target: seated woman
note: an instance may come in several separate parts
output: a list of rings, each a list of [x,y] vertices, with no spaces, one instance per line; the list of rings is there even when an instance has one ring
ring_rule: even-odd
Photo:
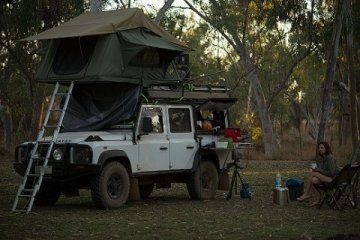
[[[296,199],[301,202],[309,199],[312,195],[312,193],[315,193],[317,198],[315,202],[311,203],[310,206],[315,206],[319,204],[320,198],[320,194],[316,190],[314,185],[321,185],[322,183],[326,183],[331,182],[336,175],[338,173],[339,169],[337,165],[336,160],[332,153],[330,146],[327,142],[320,142],[318,145],[318,153],[320,157],[320,160],[315,168],[310,169],[309,176],[309,181],[303,195]]]

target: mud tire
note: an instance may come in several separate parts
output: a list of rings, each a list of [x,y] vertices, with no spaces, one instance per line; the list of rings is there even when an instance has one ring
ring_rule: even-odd
[[[92,180],[91,185],[91,195],[96,207],[102,209],[107,209],[118,208],[124,205],[127,201],[129,196],[130,184],[129,175],[125,167],[121,163],[117,162],[111,162],[106,164],[100,173]]]

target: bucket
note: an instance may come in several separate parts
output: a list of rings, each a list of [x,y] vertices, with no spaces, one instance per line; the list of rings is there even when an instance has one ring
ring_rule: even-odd
[[[288,203],[289,203],[289,192],[288,188],[277,188],[273,189],[273,202],[276,204],[280,205],[284,205]]]

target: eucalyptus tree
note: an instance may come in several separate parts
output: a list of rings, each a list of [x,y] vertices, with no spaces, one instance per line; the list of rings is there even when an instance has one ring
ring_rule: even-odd
[[[271,157],[277,148],[275,136],[269,111],[275,98],[285,89],[291,85],[291,75],[298,64],[308,56],[313,50],[312,40],[313,30],[312,25],[313,17],[312,13],[313,5],[308,6],[309,2],[304,0],[284,2],[275,0],[271,1],[219,1],[211,0],[207,1],[193,0],[192,2],[185,0],[189,7],[218,31],[235,51],[239,58],[238,64],[242,67],[244,76],[251,84],[256,102],[256,107],[261,124],[264,147],[266,156]],[[278,59],[271,64],[264,64],[267,59],[263,57],[276,46],[287,44],[288,35],[294,35],[303,36],[297,38],[298,42],[288,47],[279,47],[282,49],[286,49],[286,53],[277,52]],[[269,80],[275,83],[266,85],[271,88],[266,92],[264,89],[265,83],[264,78],[269,75],[269,71],[274,72],[277,68],[279,72],[278,77]],[[287,34],[286,23],[291,24],[289,32]],[[263,67],[267,65],[267,69]]]
[[[7,144],[11,144],[14,133],[22,135],[29,133],[34,136],[36,133],[42,104],[45,94],[45,86],[42,84],[36,85],[34,81],[33,74],[40,59],[42,50],[46,47],[46,43],[42,44],[35,42],[27,42],[19,40],[57,25],[62,22],[84,11],[88,6],[85,1],[77,0],[68,0],[64,1],[60,0],[44,1],[46,0],[37,1],[5,0],[0,2],[0,57],[1,61],[0,68],[0,113]]]

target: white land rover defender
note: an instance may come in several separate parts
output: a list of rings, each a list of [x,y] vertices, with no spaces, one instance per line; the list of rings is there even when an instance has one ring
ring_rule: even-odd
[[[232,159],[231,149],[217,147],[215,142],[224,137],[224,131],[228,126],[228,115],[227,108],[237,100],[229,96],[229,89],[218,87],[196,87],[191,90],[173,90],[164,87],[147,89],[144,99],[134,111],[135,118],[125,119],[117,125],[105,126],[101,130],[91,131],[77,131],[63,132],[58,135],[47,165],[41,187],[35,198],[34,205],[52,205],[57,201],[61,193],[74,193],[80,188],[90,188],[93,201],[98,208],[114,208],[122,206],[128,200],[130,188],[137,190],[142,197],[148,197],[155,187],[170,187],[172,183],[186,183],[189,194],[192,199],[213,199],[219,186],[226,186],[228,182],[228,175],[226,169],[226,162]],[[32,147],[35,143],[28,142],[17,146],[14,167],[19,174],[24,175]],[[39,144],[36,155],[40,157],[46,154],[49,143]],[[68,110],[73,106],[74,101],[69,104]],[[74,88],[74,99],[77,92]]]

